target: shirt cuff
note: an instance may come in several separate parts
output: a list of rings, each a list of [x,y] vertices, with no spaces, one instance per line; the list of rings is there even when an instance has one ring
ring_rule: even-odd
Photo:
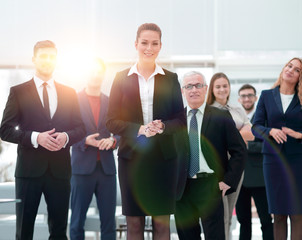
[[[117,148],[116,147],[117,141],[115,137],[111,136],[110,139],[112,142],[113,140],[113,145],[110,147],[113,149]]]
[[[66,142],[63,147],[64,149],[66,147],[69,141],[69,137],[67,133],[66,132],[62,132],[66,135],[67,140],[66,138]]]
[[[38,148],[38,144],[37,140],[39,133],[40,132],[37,132],[33,131],[31,135],[31,142],[34,148]]]

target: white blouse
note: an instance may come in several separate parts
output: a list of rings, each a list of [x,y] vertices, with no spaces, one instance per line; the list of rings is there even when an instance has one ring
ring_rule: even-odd
[[[156,64],[155,70],[148,79],[146,79],[138,72],[137,68],[137,64],[133,65],[129,71],[128,76],[132,75],[133,74],[137,74],[138,76],[139,87],[142,109],[144,124],[145,125],[153,121],[153,103],[154,89],[155,75],[159,74],[164,75],[165,75],[164,71],[163,70],[160,66]]]
[[[230,113],[235,123],[236,127],[239,131],[246,125],[251,125],[251,124],[245,112],[241,107],[233,106],[227,104],[224,106],[215,101],[212,105],[213,106],[222,109],[228,110]]]
[[[284,114],[285,113],[292,100],[294,96],[294,94],[290,95],[287,95],[280,93],[281,100],[283,109]]]

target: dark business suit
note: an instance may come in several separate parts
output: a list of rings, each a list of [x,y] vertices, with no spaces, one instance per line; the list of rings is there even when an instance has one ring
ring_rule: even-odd
[[[260,139],[256,139],[253,141],[248,141],[248,157],[245,165],[243,182],[238,198],[236,205],[236,212],[237,218],[240,224],[240,240],[250,240],[252,236],[252,225],[251,202],[251,198],[253,198],[255,203],[260,220],[263,237],[264,240],[273,240],[273,229],[272,218],[268,211],[268,206],[265,186],[263,172],[263,157],[261,152],[262,146],[262,142]],[[253,123],[254,114],[251,120]]]
[[[70,155],[69,150],[70,146],[81,139],[85,135],[85,130],[81,118],[76,94],[74,90],[61,84],[55,82],[57,94],[58,102],[56,111],[52,119],[46,114],[40,99],[33,79],[29,81],[11,88],[1,124],[0,135],[3,140],[18,144],[18,152],[15,175],[16,179],[16,198],[20,198],[22,202],[16,206],[17,222],[17,228],[16,239],[32,239],[34,223],[42,192],[44,194],[48,207],[50,239],[66,239],[66,231],[68,211],[70,187],[69,181],[71,174]],[[67,146],[58,151],[49,151],[39,145],[38,148],[34,148],[31,142],[31,135],[33,131],[42,132],[50,130],[55,127],[56,132],[66,132],[69,138]]]
[[[107,120],[107,126],[110,131],[121,136],[118,153],[119,161],[119,177],[120,181],[122,198],[123,214],[128,216],[161,215],[166,215],[174,212],[175,200],[176,156],[176,150],[173,141],[173,134],[185,124],[185,117],[183,111],[183,103],[178,79],[176,74],[164,69],[165,75],[157,74],[155,76],[153,106],[153,120],[160,119],[165,125],[164,133],[148,138],[141,136],[137,136],[140,126],[144,124],[140,96],[138,78],[137,74],[128,75],[129,68],[117,74],[112,87],[109,100],[109,106]]]
[[[231,187],[226,194],[236,191],[236,189],[242,174],[244,166],[244,161],[246,157],[246,147],[241,137],[229,112],[206,105],[203,117],[200,139],[201,150],[209,167],[214,171],[214,174],[195,179],[188,179],[188,169],[190,158],[190,154],[188,133],[186,128],[176,136],[176,144],[179,151],[179,168],[178,195],[180,198],[176,205],[176,221],[179,238],[191,240],[200,239],[200,232],[199,219],[201,217],[206,239],[225,239],[224,231],[223,208],[221,193],[219,189],[218,182],[222,181]],[[229,160],[228,153],[231,155]]]
[[[301,172],[302,164],[302,140],[287,136],[287,141],[283,143],[279,144],[268,134],[272,128],[280,129],[283,127],[287,127],[302,133],[302,111],[299,99],[296,93],[284,114],[281,100],[279,87],[262,91],[255,114],[252,130],[255,137],[263,139],[263,147],[262,152],[264,156],[263,160],[264,176],[270,213],[287,215],[302,214],[302,176]]]
[[[73,145],[71,159],[72,168],[71,189],[71,207],[72,211],[70,227],[70,235],[71,239],[84,239],[84,227],[86,216],[93,194],[96,195],[97,202],[101,223],[101,234],[102,240],[116,239],[115,224],[116,192],[116,168],[113,153],[113,149],[105,150],[99,150],[95,147],[85,145],[85,136],[81,141]],[[101,93],[100,98],[100,110],[98,124],[96,125],[87,94],[84,90],[78,93],[78,97],[82,117],[86,130],[86,136],[99,132],[98,139],[109,138],[110,134],[105,125],[108,106],[108,97]]]

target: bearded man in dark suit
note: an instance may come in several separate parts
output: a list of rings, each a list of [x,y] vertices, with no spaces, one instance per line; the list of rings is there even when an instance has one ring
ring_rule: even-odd
[[[253,141],[247,141],[248,156],[245,167],[243,183],[240,191],[236,205],[236,211],[237,219],[240,224],[240,231],[239,240],[250,240],[252,237],[252,223],[251,200],[253,197],[261,224],[262,236],[264,240],[274,240],[273,231],[273,226],[271,214],[269,212],[263,172],[263,157],[261,152],[262,148],[262,141],[258,138]],[[257,100],[256,90],[251,84],[244,84],[238,91],[239,96],[238,100],[244,109],[249,120],[253,123],[254,115],[256,109],[255,104]]]
[[[68,216],[70,189],[71,166],[70,159],[70,146],[77,142],[85,136],[85,129],[81,117],[76,93],[73,89],[58,83],[53,78],[53,73],[56,65],[57,49],[53,42],[48,40],[37,42],[34,48],[34,55],[32,59],[35,67],[35,75],[31,80],[11,88],[7,103],[4,111],[0,131],[0,136],[2,140],[18,144],[18,152],[15,175],[16,181],[16,198],[22,201],[16,205],[16,239],[33,239],[34,224],[42,193],[44,194],[48,211],[49,239],[67,239],[66,232]]]

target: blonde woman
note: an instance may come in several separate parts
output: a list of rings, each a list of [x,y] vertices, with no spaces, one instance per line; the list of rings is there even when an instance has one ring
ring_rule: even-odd
[[[287,219],[290,218],[291,230],[291,240],[302,240],[302,160],[302,88],[302,60],[298,58],[293,58],[284,66],[278,79],[272,89],[262,91],[255,114],[254,124],[252,130],[255,136],[263,139],[263,167],[269,208],[269,212],[274,215],[274,236],[275,240],[282,240],[287,239]]]

